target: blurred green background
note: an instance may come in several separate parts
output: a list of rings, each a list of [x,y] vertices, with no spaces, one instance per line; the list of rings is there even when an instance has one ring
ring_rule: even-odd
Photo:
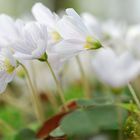
[[[78,12],[83,12],[88,11],[92,13],[102,19],[103,18],[104,19],[113,18],[113,19],[126,21],[130,23],[139,23],[140,19],[140,0],[0,0],[0,13],[6,13],[10,15],[12,15],[16,17],[23,16],[30,12],[30,10],[33,4],[37,2],[41,2],[48,6],[51,9],[57,11],[64,8],[71,7],[75,8]]]

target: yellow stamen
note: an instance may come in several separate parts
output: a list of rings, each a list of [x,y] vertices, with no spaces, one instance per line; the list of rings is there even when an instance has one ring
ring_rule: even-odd
[[[12,73],[14,71],[15,67],[11,65],[10,60],[6,58],[4,62],[5,71],[6,69],[7,73],[11,74],[9,73]]]
[[[84,47],[84,48],[89,49],[97,49],[101,47],[102,47],[101,43],[97,40],[90,36],[89,35],[86,39],[86,43]]]
[[[52,37],[55,42],[57,42],[61,40],[62,39],[59,33],[55,31],[53,32],[52,33]]]

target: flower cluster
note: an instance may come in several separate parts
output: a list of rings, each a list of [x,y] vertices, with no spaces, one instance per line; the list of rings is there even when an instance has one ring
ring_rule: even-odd
[[[98,20],[93,16],[87,13],[85,13],[80,16],[78,14],[74,9],[70,8],[66,9],[62,17],[51,11],[41,3],[36,3],[32,9],[32,13],[35,19],[34,21],[26,22],[20,19],[15,20],[10,17],[6,15],[0,15],[0,92],[3,92],[5,89],[7,84],[14,78],[16,69],[19,65],[21,63],[25,61],[35,60],[39,60],[43,62],[48,61],[52,66],[54,68],[58,70],[64,62],[72,57],[77,55],[82,52],[99,49],[99,50],[87,53],[90,57],[90,61],[94,72],[99,79],[114,87],[120,87],[125,85],[138,76],[140,72],[140,26],[136,26],[128,27],[124,24],[118,24],[112,21],[105,22],[105,23]]]
[[[56,14],[52,12],[46,7],[42,3],[38,3],[33,6],[32,11],[33,15],[36,20],[28,22],[26,22],[20,19],[14,20],[10,16],[6,15],[0,15],[0,50],[1,48],[0,55],[0,92],[4,91],[8,83],[11,82],[15,74],[15,71],[19,64],[25,61],[33,60],[48,61],[58,70],[63,61],[68,59],[77,54],[83,51],[100,48],[101,46],[100,42],[89,32],[81,17],[72,9],[66,9],[66,12],[62,18],[61,18]]]

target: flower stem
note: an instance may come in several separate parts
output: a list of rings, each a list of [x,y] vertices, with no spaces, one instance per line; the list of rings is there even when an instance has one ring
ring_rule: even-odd
[[[128,87],[133,98],[139,109],[140,109],[140,101],[139,101],[135,92],[131,84],[128,83]]]
[[[50,92],[48,91],[46,95],[47,95],[49,101],[52,106],[53,111],[56,113],[58,110],[58,105],[57,100],[55,96],[56,95],[54,95]]]
[[[37,119],[38,119],[40,123],[43,123],[44,121],[44,117],[43,110],[41,106],[40,100],[33,85],[29,74],[26,68],[23,64],[20,64],[24,70],[26,74],[27,84],[30,89],[32,94],[31,95],[32,104],[33,104]]]
[[[68,109],[65,103],[66,102],[64,96],[62,88],[57,78],[56,77],[56,76],[49,62],[46,60],[46,62],[52,75],[57,87],[58,93],[63,104],[65,111],[68,111]]]
[[[44,93],[48,98],[48,100],[52,106],[53,111],[56,112],[58,109],[58,104],[56,99],[57,98],[53,96],[55,95],[52,95],[49,91],[46,95],[45,91]],[[34,83],[35,90],[37,91],[37,86],[36,77],[35,79],[36,73],[35,68],[33,63],[31,63],[32,65],[31,64],[32,71],[32,75]]]
[[[88,80],[87,80],[85,72],[80,59],[77,55],[76,57],[77,63],[79,67],[80,73],[81,71],[82,80],[84,88],[84,94],[87,99],[91,98],[90,97],[90,93]]]

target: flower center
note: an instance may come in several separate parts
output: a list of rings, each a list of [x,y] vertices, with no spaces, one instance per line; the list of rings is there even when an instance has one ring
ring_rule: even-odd
[[[0,71],[5,71],[10,74],[11,73],[14,71],[15,67],[11,65],[10,60],[6,58],[3,62],[0,62]]]
[[[62,38],[58,32],[54,31],[53,33],[52,31],[52,37],[55,42],[57,42],[61,40]]]
[[[96,40],[91,36],[87,36],[86,41],[86,43],[84,47],[86,49],[97,49],[103,46],[101,44],[98,40]]]

